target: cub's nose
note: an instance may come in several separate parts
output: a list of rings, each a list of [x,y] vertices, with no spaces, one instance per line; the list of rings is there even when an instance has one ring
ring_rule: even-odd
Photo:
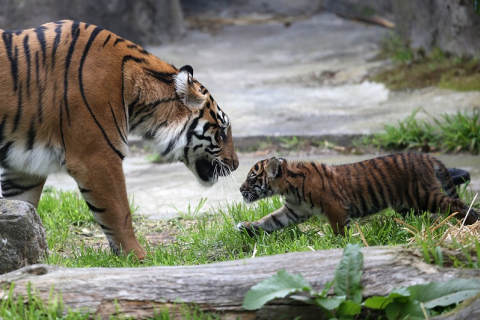
[[[240,190],[239,188],[240,192],[248,191],[247,190],[247,188],[246,183],[243,183],[240,188]]]

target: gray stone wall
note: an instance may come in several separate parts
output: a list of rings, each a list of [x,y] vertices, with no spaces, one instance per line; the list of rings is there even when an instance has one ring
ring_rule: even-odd
[[[1,0],[0,21],[0,29],[21,29],[35,27],[47,22],[65,19],[78,20],[94,24],[114,32],[120,36],[141,45],[150,44],[158,44],[170,41],[182,35],[185,31],[182,12],[179,0],[54,0]]]
[[[433,48],[437,47],[443,50],[457,55],[474,56],[480,56],[480,42],[479,38],[480,26],[480,17],[475,14],[473,1],[468,0],[399,0],[393,2],[396,26],[396,31],[404,41],[408,42],[413,49],[422,49],[428,52]]]
[[[231,16],[248,14],[252,13],[267,14],[276,14],[292,16],[317,13],[322,10],[324,0],[181,0],[181,2],[184,12],[187,16],[202,14],[216,14],[220,16]]]

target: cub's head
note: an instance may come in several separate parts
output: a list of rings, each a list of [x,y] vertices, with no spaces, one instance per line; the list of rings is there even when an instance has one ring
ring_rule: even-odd
[[[183,66],[174,78],[176,94],[180,104],[185,108],[189,120],[175,128],[173,136],[180,137],[176,140],[170,140],[164,151],[173,152],[178,160],[182,161],[195,175],[201,184],[205,186],[211,186],[217,181],[219,176],[226,176],[237,169],[239,163],[234,147],[231,125],[229,118],[220,108],[206,88],[193,78],[193,69],[189,66]]]
[[[283,158],[279,158],[273,157],[273,158],[262,160],[256,163],[249,172],[245,181],[241,186],[240,190],[245,202],[249,203],[278,194],[280,193],[279,184],[283,172],[282,168],[286,162]]]

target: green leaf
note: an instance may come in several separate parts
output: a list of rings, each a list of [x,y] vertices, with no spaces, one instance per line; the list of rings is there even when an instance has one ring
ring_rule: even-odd
[[[392,320],[404,319],[415,320],[424,320],[425,316],[423,312],[421,307],[420,302],[416,301],[408,300],[405,302],[395,301],[391,303],[387,306],[385,310],[387,319]]]
[[[408,288],[411,294],[412,299],[414,299],[424,303],[425,307],[430,309],[439,306],[446,306],[458,303],[475,296],[480,293],[480,281],[473,279],[453,279],[446,282],[433,282],[426,284],[412,286]]]
[[[349,316],[353,316],[361,313],[361,305],[352,301],[346,301],[342,302],[338,308],[336,314],[341,317]]]
[[[289,294],[301,291],[306,291],[310,292],[313,290],[307,281],[300,275],[292,275],[281,269],[277,274],[260,282],[251,288],[247,293],[244,299],[243,308],[250,310],[254,310],[260,308],[269,301],[278,298],[283,298]]]
[[[335,296],[331,297],[324,297],[316,298],[315,301],[318,305],[327,310],[333,310],[338,308],[342,302],[344,302],[346,297],[344,296]]]
[[[363,260],[363,255],[360,251],[360,246],[357,244],[347,244],[344,250],[343,256],[336,269],[334,281],[334,293],[339,296],[345,295],[347,299],[359,304],[362,302],[362,294],[363,288],[360,283],[362,274]]]
[[[408,289],[403,287],[400,288],[392,290],[388,296],[374,296],[364,301],[364,306],[373,309],[385,309],[387,305],[391,303],[395,300],[404,299],[409,297],[410,293]]]

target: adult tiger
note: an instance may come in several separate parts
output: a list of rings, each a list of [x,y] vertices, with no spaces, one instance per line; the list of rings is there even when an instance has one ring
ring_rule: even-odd
[[[330,166],[321,163],[288,161],[280,158],[266,159],[254,164],[240,190],[245,201],[250,202],[275,195],[285,196],[285,206],[255,222],[242,222],[237,225],[238,230],[245,230],[252,235],[257,228],[269,232],[283,228],[288,225],[304,222],[314,214],[325,214],[335,234],[344,234],[344,228],[349,226],[351,218],[362,217],[376,213],[388,207],[392,207],[398,212],[405,213],[413,209],[417,212],[424,211],[458,212],[457,218],[465,218],[468,210],[467,206],[460,200],[449,172],[442,162],[435,158],[426,154],[413,154],[409,153],[384,156],[350,164]],[[479,212],[472,208],[466,220],[467,225],[476,223]]]
[[[133,231],[125,184],[122,162],[128,150],[128,135],[133,134],[153,141],[159,153],[169,161],[183,161],[203,185],[209,186],[215,183],[219,175],[227,175],[238,167],[238,159],[234,149],[229,118],[219,107],[206,88],[193,78],[193,70],[189,65],[178,69],[154,56],[138,46],[104,29],[87,23],[65,20],[46,24],[33,29],[10,31],[0,29],[0,96],[2,100],[0,111],[0,164],[4,169],[1,180],[3,198],[27,201],[37,206],[46,178],[50,173],[65,171],[74,178],[84,199],[106,236],[114,252],[134,253],[139,259],[144,258],[145,254]]]

